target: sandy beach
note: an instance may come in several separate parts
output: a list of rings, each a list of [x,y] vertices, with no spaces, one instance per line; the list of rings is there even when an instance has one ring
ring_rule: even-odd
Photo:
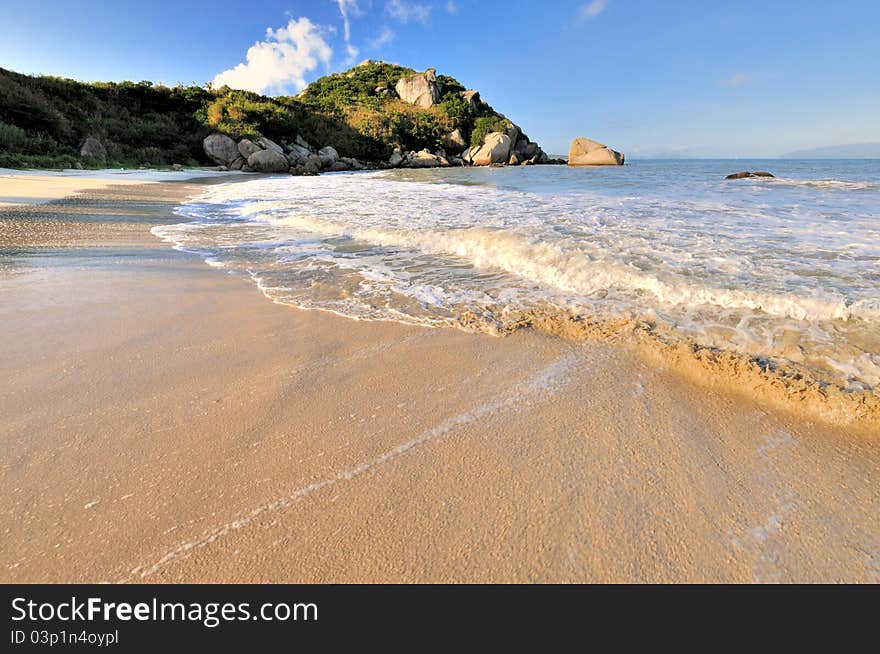
[[[0,443],[0,495],[4,498],[0,582],[879,582],[880,571],[880,439],[868,431],[838,426],[691,378],[617,341],[575,342],[528,330],[498,337],[380,322],[364,322],[272,304],[250,282],[206,266],[197,256],[176,252],[149,232],[154,225],[176,222],[173,206],[223,178],[119,184],[89,178],[41,180],[35,173],[27,185],[11,176],[0,180]]]

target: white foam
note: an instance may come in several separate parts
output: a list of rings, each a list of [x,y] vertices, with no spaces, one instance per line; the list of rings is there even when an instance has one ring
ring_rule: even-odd
[[[771,357],[805,356],[845,383],[876,385],[880,380],[880,355],[870,347],[880,331],[880,303],[876,289],[880,273],[880,234],[876,212],[880,188],[859,193],[806,194],[801,186],[733,185],[714,181],[692,188],[693,182],[670,187],[654,178],[638,178],[637,193],[602,194],[576,185],[578,171],[549,169],[533,171],[443,171],[389,172],[307,178],[274,178],[210,187],[204,195],[178,210],[190,222],[154,228],[155,235],[232,271],[248,271],[272,301],[369,320],[386,319],[425,325],[460,325],[464,313],[479,315],[487,329],[518,311],[548,304],[578,313],[631,314],[670,325],[708,345]],[[553,180],[544,192],[531,191],[521,180],[505,189],[474,182],[515,176]]]

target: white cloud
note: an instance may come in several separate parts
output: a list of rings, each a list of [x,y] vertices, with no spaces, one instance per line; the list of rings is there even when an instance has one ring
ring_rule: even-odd
[[[378,49],[391,42],[395,38],[395,34],[388,26],[384,26],[380,33],[375,38],[370,41],[370,47],[373,49]]]
[[[740,72],[736,72],[733,76],[726,80],[723,80],[719,85],[730,88],[734,88],[742,86],[750,81],[751,81],[751,77],[747,74]]]
[[[578,20],[586,20],[594,18],[602,12],[607,7],[607,0],[592,0],[584,4],[578,9]]]
[[[358,4],[358,0],[336,0],[339,10],[343,20],[343,33],[349,64],[358,54],[358,49],[351,44],[351,31],[350,26],[351,16],[358,16],[361,12]]]
[[[266,40],[257,42],[247,50],[245,62],[216,75],[212,83],[216,87],[227,85],[233,88],[263,93],[275,92],[283,93],[292,88],[297,92],[306,86],[305,74],[317,68],[320,62],[329,67],[333,51],[323,37],[320,29],[307,18],[290,19],[287,26],[274,30],[269,27],[266,31]]]
[[[446,11],[451,14],[456,14],[458,11],[458,7],[456,3],[452,0],[448,0],[446,4]]]
[[[405,0],[387,0],[385,6],[385,11],[395,18],[405,23],[412,21],[421,22],[426,22],[431,12],[431,6],[415,2],[408,2]]]

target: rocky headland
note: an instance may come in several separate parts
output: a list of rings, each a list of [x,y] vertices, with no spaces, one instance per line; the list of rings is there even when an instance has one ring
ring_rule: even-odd
[[[302,130],[295,127],[277,143],[264,136],[236,139],[233,134],[218,132],[209,135],[203,140],[204,153],[215,163],[230,170],[253,172],[310,175],[326,172],[394,168],[434,168],[456,166],[522,166],[545,164],[564,164],[564,160],[552,159],[513,122],[493,109],[482,99],[479,91],[465,88],[452,78],[437,75],[434,69],[419,73],[384,63],[367,60],[351,71],[318,80],[297,96],[300,101],[325,103],[336,100],[342,86],[350,100],[349,107],[334,107],[343,113],[354,108],[372,115],[367,118],[360,116],[359,127],[366,130],[377,128],[390,116],[392,122],[412,123],[414,130],[390,129],[383,137],[386,153],[377,157],[342,156],[346,143],[325,142],[320,149],[309,142]],[[419,142],[427,147],[418,148],[410,147]],[[340,132],[343,141],[347,142],[346,134]],[[372,84],[378,78],[386,81]],[[426,131],[433,134],[424,139]]]

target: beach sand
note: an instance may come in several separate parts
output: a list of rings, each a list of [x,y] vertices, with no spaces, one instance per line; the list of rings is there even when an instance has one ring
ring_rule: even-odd
[[[696,381],[622,343],[595,340],[577,343],[524,329],[504,338],[389,323],[363,322],[271,304],[250,282],[206,266],[198,257],[174,251],[149,233],[150,226],[176,221],[171,209],[209,180],[101,187],[43,205],[0,207],[0,495],[3,499],[0,582],[687,582],[880,581],[880,439],[870,433],[834,426]],[[0,198],[39,197],[40,190],[13,189],[16,180],[1,180]]]

